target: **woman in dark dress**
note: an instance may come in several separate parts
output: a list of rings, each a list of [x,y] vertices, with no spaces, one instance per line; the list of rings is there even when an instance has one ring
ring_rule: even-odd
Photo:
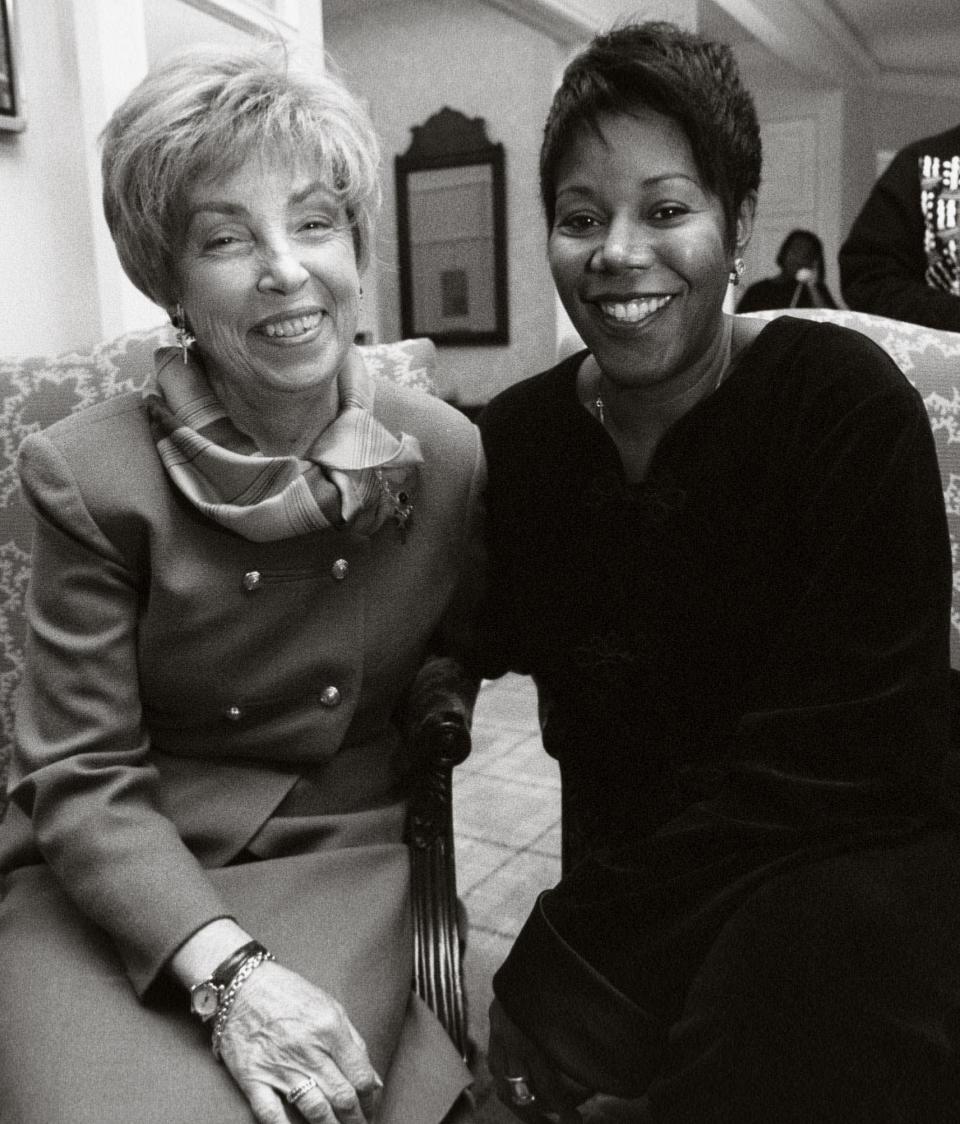
[[[750,285],[744,292],[737,305],[737,311],[742,313],[762,310],[817,307],[836,308],[836,303],[826,284],[822,242],[812,231],[797,229],[789,233],[779,249],[776,260],[781,272],[777,276],[762,279]]]
[[[560,761],[564,804],[564,877],[541,896],[496,979],[489,1061],[502,1098],[524,1120],[559,1111],[562,1119],[789,1124],[956,1120],[960,1096],[960,851],[942,779],[949,749],[948,652],[951,563],[938,468],[923,402],[883,351],[858,333],[785,316],[767,324],[722,313],[724,294],[751,233],[760,171],[758,120],[728,50],[665,24],[640,24],[601,36],[569,66],[546,125],[540,168],[553,279],[587,349],[500,394],[480,419],[488,460],[492,582],[483,629],[484,671],[532,673],[538,687],[545,749]]]

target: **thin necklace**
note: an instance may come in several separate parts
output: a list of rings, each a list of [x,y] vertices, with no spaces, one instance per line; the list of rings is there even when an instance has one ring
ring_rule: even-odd
[[[726,343],[727,354],[725,361],[722,365],[710,393],[714,392],[719,386],[731,368],[732,327],[729,327]],[[605,405],[599,389],[599,380],[598,382],[598,390],[592,401],[596,415],[602,427],[606,429],[605,412]],[[602,381],[603,374],[601,370],[598,379]]]

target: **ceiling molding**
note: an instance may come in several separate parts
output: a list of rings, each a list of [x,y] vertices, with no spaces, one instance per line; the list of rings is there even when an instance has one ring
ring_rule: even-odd
[[[289,15],[289,5],[282,5],[284,16],[268,12],[251,0],[183,0],[190,6],[227,24],[253,35],[269,34],[289,38],[293,38],[298,30],[298,21],[283,17]]]
[[[483,0],[487,5],[504,11],[512,17],[544,34],[565,46],[575,46],[592,37],[599,25],[596,16],[592,16],[570,0]]]
[[[823,0],[713,0],[718,6],[770,51],[801,72],[828,78],[833,82],[860,83],[877,84],[881,75],[881,67],[862,42]],[[610,23],[623,8],[622,0],[484,0],[488,5],[501,10],[566,46],[577,46]]]
[[[755,37],[763,46],[801,72],[818,74],[830,79],[833,84],[877,83],[881,75],[880,66],[861,41],[822,0],[791,0],[787,5],[781,0],[713,0],[717,5]]]
[[[631,5],[639,0],[483,0],[488,6],[501,10],[520,22],[532,27],[566,47],[580,47],[599,32],[605,31],[630,14]],[[642,0],[648,18],[664,18],[686,26],[695,27],[698,0]]]
[[[866,86],[890,91],[960,98],[960,77],[945,71],[916,70],[882,64],[863,41],[825,0],[712,0],[717,6],[769,51],[805,76],[828,80],[831,86]],[[623,8],[623,0],[483,0],[489,6],[500,10],[566,47],[577,47],[609,24]]]

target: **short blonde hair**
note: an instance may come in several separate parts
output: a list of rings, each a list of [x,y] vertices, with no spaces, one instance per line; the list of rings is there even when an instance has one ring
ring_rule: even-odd
[[[168,309],[177,303],[175,261],[181,241],[185,194],[199,178],[231,173],[253,155],[315,163],[322,180],[334,188],[351,221],[359,268],[363,269],[369,260],[374,221],[380,201],[378,140],[365,109],[336,78],[325,71],[313,73],[294,67],[282,42],[269,42],[240,50],[209,46],[178,54],[152,71],[115,111],[101,135],[104,213],[122,265],[132,282],[153,301]]]

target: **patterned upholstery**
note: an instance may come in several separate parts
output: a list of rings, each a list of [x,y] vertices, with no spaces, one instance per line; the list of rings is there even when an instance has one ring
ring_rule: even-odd
[[[136,387],[134,373],[150,369],[149,361],[156,346],[173,342],[172,331],[169,326],[126,334],[86,351],[0,361],[0,781],[5,780],[12,736],[14,693],[21,676],[24,632],[24,596],[29,575],[32,517],[22,499],[16,469],[17,448],[25,436],[87,406]],[[434,394],[435,346],[429,339],[413,339],[397,343],[365,346],[360,348],[372,374]],[[0,782],[0,812],[2,816],[4,785]]]
[[[811,309],[790,309],[746,314],[767,320],[786,314],[835,323],[858,331],[872,339],[887,351],[923,397],[935,439],[950,533],[954,569],[951,620],[951,666],[960,671],[960,333],[938,330],[877,316],[843,310]]]

